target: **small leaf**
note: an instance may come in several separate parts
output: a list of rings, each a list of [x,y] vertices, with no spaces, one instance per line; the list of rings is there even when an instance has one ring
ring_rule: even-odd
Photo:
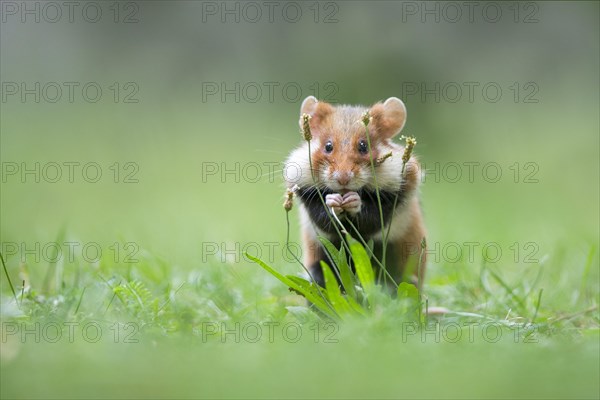
[[[374,257],[374,241],[371,237],[367,243],[367,249],[366,249],[368,253],[370,258]]]
[[[416,301],[417,303],[419,299],[419,295],[418,290],[415,285],[407,283],[408,282],[401,282],[399,286],[397,291],[399,300],[400,299],[410,299]]]
[[[347,297],[348,302],[351,308],[356,312],[361,315],[366,316],[367,313],[366,312],[365,308],[360,304],[353,298],[351,297]]]
[[[345,249],[342,244],[342,246],[340,250],[338,264],[337,264],[340,271],[342,281],[345,290],[348,295],[356,300],[358,297],[355,289],[356,281],[356,277],[348,263],[348,258],[347,260]]]
[[[330,301],[338,314],[350,313],[351,309],[347,301],[342,295],[341,291],[339,287],[338,282],[330,268],[324,261],[320,262],[322,268],[326,286],[327,294]]]
[[[335,308],[327,297],[323,289],[319,287],[316,283],[309,281],[297,276],[287,275],[286,278],[302,289],[303,290],[290,289],[296,291],[302,295],[316,307],[331,318],[339,318],[335,312]]]
[[[334,247],[333,243],[326,238],[321,236],[318,236],[318,240],[320,241],[330,254],[333,258],[337,259],[339,256],[339,252],[335,246]]]
[[[367,295],[373,290],[375,278],[371,262],[365,248],[357,241],[347,234],[347,239],[358,278]]]
[[[343,245],[339,251],[336,248],[329,240],[323,237],[319,237],[319,239],[330,255],[340,276],[344,290],[350,296],[356,299],[356,293],[354,288],[355,282],[354,276],[347,261],[345,251]]]

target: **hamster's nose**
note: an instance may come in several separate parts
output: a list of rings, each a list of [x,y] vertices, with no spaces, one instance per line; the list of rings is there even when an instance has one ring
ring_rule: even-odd
[[[337,177],[337,181],[340,185],[345,186],[349,184],[352,177],[352,173],[350,172],[340,172]]]

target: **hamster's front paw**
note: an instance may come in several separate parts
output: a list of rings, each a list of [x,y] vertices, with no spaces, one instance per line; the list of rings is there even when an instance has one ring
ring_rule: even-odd
[[[342,195],[335,193],[334,194],[330,194],[326,195],[325,201],[327,206],[328,207],[332,209],[336,215],[339,215],[344,211],[342,207],[343,199]]]
[[[355,215],[359,213],[361,209],[362,204],[362,200],[357,192],[347,192],[343,197],[341,206],[343,210],[347,212],[351,215]]]

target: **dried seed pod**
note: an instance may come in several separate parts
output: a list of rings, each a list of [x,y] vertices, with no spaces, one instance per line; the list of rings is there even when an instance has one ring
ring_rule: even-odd
[[[369,111],[366,111],[362,116],[361,118],[362,122],[365,126],[368,126],[371,120],[370,114]]]
[[[417,143],[416,139],[413,137],[406,137],[404,136],[400,138],[404,138],[406,143],[405,149],[402,158],[403,163],[406,164],[409,160],[411,156],[412,152],[414,148]]]
[[[309,115],[305,113],[303,113],[301,117],[302,123],[302,130],[301,132],[304,139],[304,140],[309,141],[312,139],[312,135],[309,121],[312,117]]]
[[[289,212],[293,207],[293,201],[294,195],[297,189],[298,189],[298,185],[295,185],[294,187],[286,189],[285,198],[285,200],[283,206],[285,210]]]
[[[383,156],[376,159],[375,164],[375,165],[379,165],[381,164],[387,159],[391,157],[392,157],[392,152],[388,152],[387,154],[383,155]]]

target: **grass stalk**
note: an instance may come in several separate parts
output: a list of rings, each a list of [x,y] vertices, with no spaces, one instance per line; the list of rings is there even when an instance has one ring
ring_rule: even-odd
[[[4,272],[7,278],[11,291],[16,302],[18,303],[18,302],[15,290],[9,275],[7,269],[4,258],[3,257],[1,252],[0,255],[0,260],[2,264]]]
[[[530,322],[532,324],[533,324],[538,314],[539,308],[540,308],[543,291],[543,287],[539,292],[536,306],[534,314]]]
[[[77,305],[75,310],[75,314],[77,314],[81,305],[83,297],[87,288],[87,286],[86,285],[83,289],[81,294]]]
[[[373,176],[375,186],[376,196],[378,204],[379,213],[381,226],[382,244],[382,263],[385,264],[386,260],[386,250],[387,250],[385,230],[385,224],[383,216],[383,211],[381,201],[381,197],[379,189],[378,182],[375,170],[375,161],[373,157],[372,147],[371,144],[368,127],[370,121],[370,117],[368,111],[363,115],[362,121],[365,127],[368,148],[370,160],[371,172]],[[384,275],[384,283],[385,285],[386,275]],[[383,268],[387,271],[387,268]]]

